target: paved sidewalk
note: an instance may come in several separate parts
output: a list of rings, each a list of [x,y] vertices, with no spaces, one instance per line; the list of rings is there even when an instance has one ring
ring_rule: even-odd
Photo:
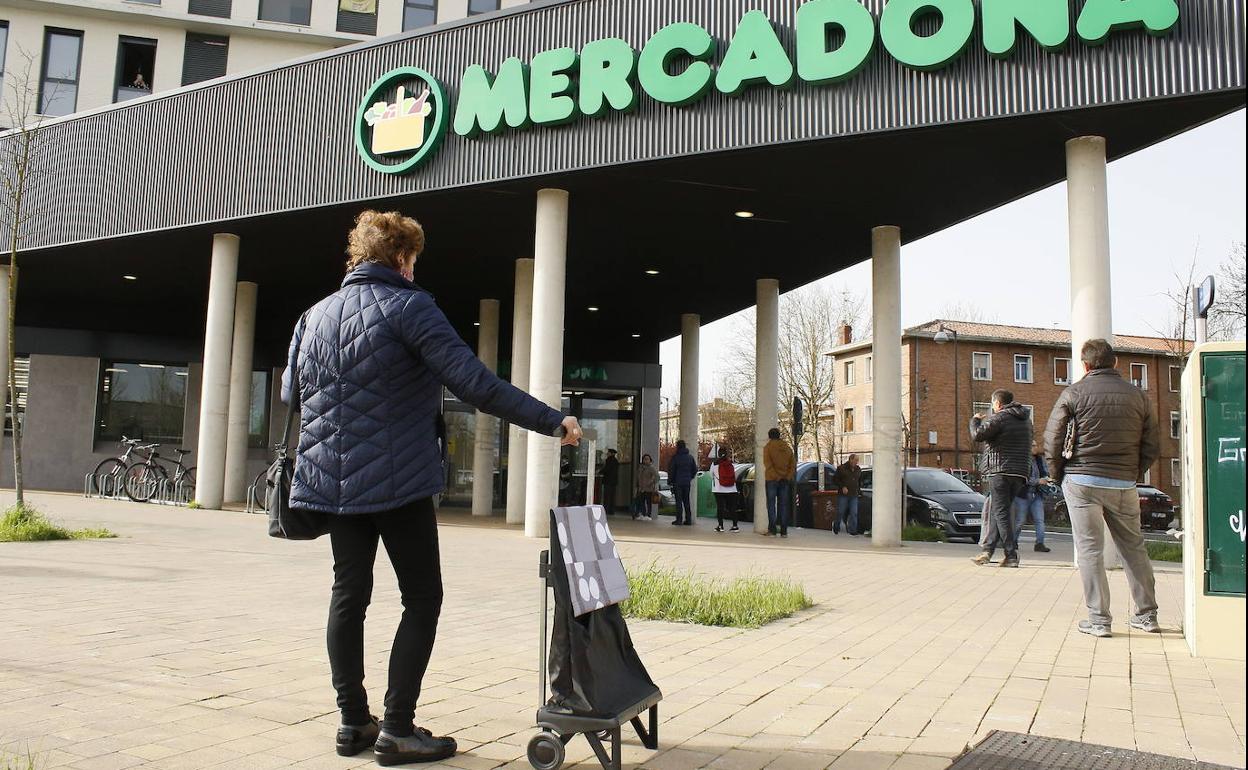
[[[971,546],[918,545],[895,552],[874,552],[865,541],[806,530],[785,541],[620,521],[614,528],[625,560],[635,566],[656,559],[704,572],[783,574],[801,578],[819,606],[758,631],[743,631],[647,622],[629,624],[643,660],[664,692],[659,753],[628,744],[625,763],[652,770],[757,770],[946,768],[966,745],[999,728],[1244,766],[1245,679],[1243,663],[1194,660],[1179,634],[1182,577],[1170,567],[1158,574],[1164,635],[1143,635],[1117,623],[1113,639],[1097,640],[1072,631],[1083,603],[1069,557],[1027,561],[1019,571],[974,567]],[[123,537],[108,541],[0,545],[0,747],[33,749],[44,767],[257,770],[284,767],[340,769],[373,766],[369,756],[343,760],[333,753],[334,710],[323,639],[330,576],[328,542],[288,543],[268,539],[260,516],[84,500],[73,496],[32,495],[34,503],[69,525],[107,525]],[[417,715],[422,725],[459,738],[462,754],[440,766],[472,770],[524,768],[536,697],[537,555],[542,546],[510,529],[447,513],[441,532],[446,595],[439,637]],[[367,631],[369,686],[379,708],[388,646],[401,606],[383,555]],[[1116,617],[1128,615],[1124,578],[1112,575]],[[569,745],[570,764],[590,757],[585,742]]]

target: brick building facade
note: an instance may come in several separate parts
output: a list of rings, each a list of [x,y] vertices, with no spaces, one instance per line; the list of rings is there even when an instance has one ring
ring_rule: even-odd
[[[1073,374],[1069,331],[953,321],[935,321],[905,330],[903,337],[903,413],[908,465],[974,470],[979,449],[970,439],[967,425],[975,412],[989,413],[991,393],[1000,387],[1014,392],[1015,400],[1031,408],[1038,432],[1042,432],[1052,409]],[[1179,456],[1179,381],[1182,364],[1173,341],[1160,338],[1118,335],[1115,341],[1121,372],[1144,390],[1155,411],[1161,434],[1161,458],[1149,471],[1146,480],[1167,492],[1176,492],[1180,483]],[[838,460],[854,451],[866,466],[872,462],[873,368],[871,341],[840,346],[829,353],[836,361],[837,384],[836,413]],[[942,344],[934,340],[943,328],[950,340]]]

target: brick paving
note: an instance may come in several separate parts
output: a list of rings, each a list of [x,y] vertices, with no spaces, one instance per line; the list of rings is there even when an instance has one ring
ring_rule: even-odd
[[[654,559],[711,574],[763,573],[800,577],[818,606],[755,632],[636,621],[630,624],[638,650],[665,694],[658,753],[628,744],[625,765],[652,770],[943,769],[966,747],[995,728],[1245,766],[1245,664],[1191,659],[1180,635],[1182,576],[1169,565],[1158,574],[1164,635],[1145,635],[1118,623],[1113,639],[1097,640],[1072,631],[1082,604],[1068,544],[1016,571],[974,567],[970,545],[917,544],[897,552],[875,552],[864,541],[799,530],[788,541],[622,522],[614,527],[624,558],[634,566]],[[34,502],[68,525],[106,525],[123,536],[116,540],[0,545],[0,752],[36,752],[40,768],[265,770],[284,767],[341,769],[373,765],[369,756],[346,760],[333,754],[334,710],[323,639],[330,576],[328,542],[284,543],[267,539],[259,516],[92,501],[64,495],[33,495]],[[441,530],[446,595],[439,637],[418,711],[418,722],[459,739],[461,754],[439,766],[465,769],[522,768],[536,700],[536,558],[542,545],[496,523],[448,512]],[[379,708],[389,641],[401,607],[383,555],[368,627],[368,685]],[[1125,619],[1127,594],[1121,572],[1111,576],[1117,617]],[[569,766],[595,767],[584,741],[569,745]]]

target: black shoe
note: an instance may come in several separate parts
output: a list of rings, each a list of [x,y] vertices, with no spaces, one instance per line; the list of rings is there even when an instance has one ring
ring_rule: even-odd
[[[678,518],[671,523],[676,526],[680,526],[683,522]]]
[[[354,756],[373,746],[377,740],[380,732],[378,721],[376,717],[372,717],[367,725],[355,726],[343,725],[339,727],[336,737],[336,747],[338,755],[346,757]]]
[[[428,730],[418,727],[412,736],[403,738],[383,734],[377,739],[374,750],[377,763],[383,766],[438,761],[454,756],[458,747],[454,738],[434,737]]]
[[[1019,560],[1017,556],[1011,557],[1008,556],[1003,558],[997,567],[1004,568],[1020,568]]]
[[[839,527],[834,527],[833,530],[834,534],[839,535],[840,531]]]
[[[1034,551],[1046,553],[1051,552],[1051,549],[1045,545],[1041,543],[1037,543],[1034,547]]]
[[[724,527],[722,525],[718,525],[715,529],[714,531],[717,532],[721,533],[724,531]]]

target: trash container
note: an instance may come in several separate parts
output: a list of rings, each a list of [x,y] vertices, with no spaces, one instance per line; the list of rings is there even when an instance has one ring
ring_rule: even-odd
[[[697,486],[697,507],[696,516],[700,518],[717,518],[717,506],[713,491],[711,471],[703,471],[698,473],[695,482]]]
[[[811,495],[812,513],[812,528],[832,531],[837,515],[837,499],[839,495],[837,491],[812,491]]]

